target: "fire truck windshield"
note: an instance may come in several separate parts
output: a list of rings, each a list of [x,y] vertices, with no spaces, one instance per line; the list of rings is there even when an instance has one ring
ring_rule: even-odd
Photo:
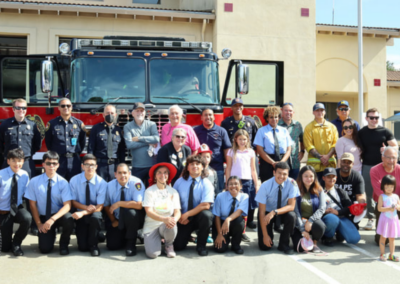
[[[93,103],[100,102],[104,103],[111,102],[115,102],[122,103],[145,102],[145,92],[146,88],[145,81],[145,61],[141,59],[113,58],[106,58],[94,57],[92,58],[77,58],[72,62],[71,79],[71,101],[74,103]]]
[[[206,60],[169,59],[154,59],[150,61],[150,99],[152,103],[173,104],[182,103],[182,101],[195,104],[219,104],[219,87],[217,63],[212,61]]]

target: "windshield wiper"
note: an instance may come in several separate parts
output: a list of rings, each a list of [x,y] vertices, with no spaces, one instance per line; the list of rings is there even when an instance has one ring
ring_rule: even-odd
[[[139,99],[143,97],[117,97],[115,98],[108,98],[113,100],[112,101],[112,102],[116,102],[121,99]],[[89,112],[93,115],[96,114],[99,110],[105,107],[109,102],[106,103],[99,107],[95,109],[93,109]]]
[[[201,115],[202,111],[202,110],[196,106],[184,99],[180,97],[166,97],[160,96],[156,96],[153,98],[169,99],[175,99],[180,100],[190,105],[194,108],[200,112]]]

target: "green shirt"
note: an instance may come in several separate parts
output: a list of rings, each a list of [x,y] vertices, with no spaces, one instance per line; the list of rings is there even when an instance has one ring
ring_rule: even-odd
[[[307,193],[302,196],[301,203],[301,216],[304,218],[308,219],[313,215],[313,211],[311,198],[310,193]]]
[[[299,121],[292,120],[292,122],[288,126],[282,119],[278,121],[278,125],[287,129],[295,145],[291,145],[291,151],[292,169],[299,169],[300,167],[300,162],[298,158],[299,151],[300,149],[299,142],[303,143],[303,130],[302,126]]]

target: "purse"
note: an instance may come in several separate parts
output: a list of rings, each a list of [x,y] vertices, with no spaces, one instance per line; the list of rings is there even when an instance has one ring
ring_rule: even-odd
[[[297,252],[301,253],[300,252],[300,247],[307,253],[309,251],[313,249],[314,245],[313,240],[311,238],[307,240],[305,237],[302,237],[299,241],[298,245],[297,246]]]

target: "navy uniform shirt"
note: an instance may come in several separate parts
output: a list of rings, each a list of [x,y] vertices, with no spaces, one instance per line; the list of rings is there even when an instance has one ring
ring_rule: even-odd
[[[80,154],[83,150],[85,146],[86,138],[86,133],[85,126],[82,121],[72,116],[70,118],[66,123],[62,117],[60,115],[54,119],[48,122],[46,126],[45,138],[45,142],[48,149],[49,150],[57,152],[60,156],[69,153],[75,153]]]
[[[337,129],[339,136],[339,138],[343,136],[342,133],[343,128],[342,126],[342,122],[338,116],[337,118],[331,121],[331,123],[335,125]],[[357,121],[354,120],[354,124],[356,125],[357,130],[360,130],[360,127]]]
[[[9,150],[19,148],[23,150],[25,157],[29,157],[33,156],[36,152],[40,150],[42,142],[40,133],[35,122],[32,121],[25,118],[20,124],[14,117],[5,120],[0,126],[0,152],[6,157]]]
[[[105,199],[107,188],[107,182],[102,179],[98,174],[94,174],[93,179],[89,180],[90,202],[89,204],[94,205],[100,205],[105,203]],[[85,176],[85,172],[83,172],[77,175],[76,175],[70,180],[70,184],[71,192],[73,200],[74,200],[86,206],[86,190],[87,180]],[[76,210],[81,211],[81,208]]]
[[[230,216],[230,212],[233,200],[233,198],[229,191],[226,191],[219,193],[214,203],[213,210],[212,208],[212,213],[216,216],[220,217],[222,221],[223,220]],[[249,199],[248,194],[240,192],[236,197],[237,200],[235,206],[234,212],[240,209],[242,212],[241,216],[247,216],[248,212]]]
[[[246,116],[242,116],[242,119],[239,121],[235,121],[234,116],[231,116],[226,118],[226,119],[222,121],[221,126],[223,128],[227,131],[229,137],[233,144],[233,142],[234,134],[238,131],[236,130],[242,129],[248,132],[250,138],[251,144],[252,146],[254,142],[254,141],[258,128],[254,120],[250,117]]]
[[[12,171],[10,167],[0,170],[0,210],[5,211],[10,211],[11,193],[12,190],[11,186],[13,177],[15,173]],[[22,205],[22,198],[25,193],[29,183],[29,176],[27,172],[21,169],[16,173],[17,175],[18,194],[17,201],[17,206]]]
[[[232,148],[232,145],[226,130],[223,128],[215,124],[211,129],[207,129],[202,125],[195,127],[194,130],[199,140],[200,144],[207,144],[212,152],[212,159],[209,165],[217,171],[224,171],[223,165],[224,161],[224,150],[227,149]]]
[[[93,154],[96,158],[101,159],[109,159],[107,158],[117,159],[119,164],[125,162],[125,141],[123,138],[122,129],[114,124],[111,127],[113,147],[113,153],[112,157],[108,157],[107,152],[109,131],[109,127],[104,121],[93,126],[90,132],[88,148],[88,154]]]

